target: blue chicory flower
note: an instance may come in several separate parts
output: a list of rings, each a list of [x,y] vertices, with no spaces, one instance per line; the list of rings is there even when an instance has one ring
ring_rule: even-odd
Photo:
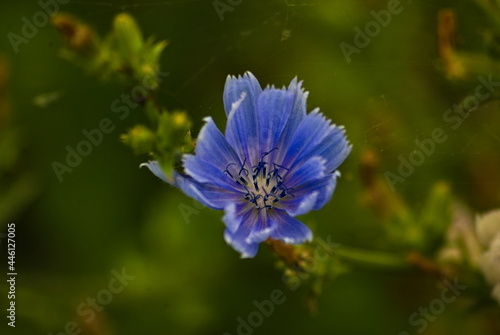
[[[321,208],[329,201],[336,186],[336,179],[340,174],[337,169],[350,153],[351,147],[345,136],[344,128],[332,124],[316,109],[306,114],[307,94],[295,77],[287,88],[279,89],[267,87],[263,90],[255,77],[248,71],[243,77],[229,76],[226,82],[223,97],[227,120],[225,134],[221,133],[211,118],[207,117],[198,137],[194,155],[186,154],[183,158],[184,173],[173,172],[172,180],[167,180],[157,162],[153,161],[144,164],[157,176],[180,189],[186,194],[209,208],[224,210],[225,240],[245,258],[255,256],[259,244],[269,238],[282,241],[289,244],[299,244],[312,239],[311,229],[293,217]]]

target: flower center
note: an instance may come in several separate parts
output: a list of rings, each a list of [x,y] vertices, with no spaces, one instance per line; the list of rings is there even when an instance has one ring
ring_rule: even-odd
[[[239,168],[236,163],[230,163],[223,172],[238,184],[244,188],[244,199],[254,204],[257,209],[272,209],[280,200],[288,195],[294,196],[291,192],[294,188],[286,188],[284,178],[289,169],[281,165],[275,163],[269,160],[265,161],[266,157],[278,148],[275,148],[270,151],[263,153],[261,158],[257,165],[253,166],[248,170],[246,166],[246,159]]]

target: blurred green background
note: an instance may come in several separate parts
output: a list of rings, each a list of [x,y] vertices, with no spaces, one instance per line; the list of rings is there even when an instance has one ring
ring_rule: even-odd
[[[223,241],[222,212],[196,207],[193,201],[138,166],[148,157],[135,155],[119,139],[119,135],[147,118],[138,107],[123,121],[109,107],[127,88],[115,83],[105,83],[58,56],[62,41],[49,23],[15,53],[7,36],[10,31],[20,35],[24,16],[30,19],[41,7],[34,1],[1,1],[0,6],[0,33],[2,124],[2,171],[0,227],[6,232],[7,223],[16,222],[17,308],[16,329],[10,328],[2,315],[1,334],[59,334],[68,322],[76,321],[84,334],[238,334],[238,316],[246,320],[255,307],[252,301],[269,299],[272,290],[281,289],[287,298],[258,328],[251,330],[256,334],[397,334],[404,331],[417,335],[419,327],[410,325],[407,317],[440,295],[441,290],[429,276],[394,272],[354,271],[325,284],[314,312],[306,306],[310,283],[305,279],[297,290],[291,291],[282,280],[282,270],[275,268],[276,258],[262,245],[256,259],[244,260]],[[386,170],[397,172],[399,155],[408,156],[415,148],[415,140],[427,139],[435,127],[445,128],[448,138],[405,182],[396,184],[396,191],[418,212],[435,182],[446,181],[454,197],[478,212],[500,206],[500,117],[495,96],[474,110],[456,131],[443,121],[443,113],[473,92],[478,83],[476,74],[500,76],[497,66],[487,64],[473,75],[451,77],[440,49],[438,16],[443,9],[452,9],[456,19],[455,45],[466,52],[496,57],[496,18],[481,6],[482,1],[401,1],[402,11],[348,63],[339,47],[342,42],[353,44],[355,26],[362,28],[373,19],[369,11],[386,9],[388,1],[312,0],[245,0],[225,13],[221,22],[212,1],[73,1],[59,5],[61,11],[71,13],[103,34],[109,32],[114,15],[125,11],[134,17],[145,35],[170,42],[162,55],[161,68],[170,75],[160,84],[159,101],[170,110],[186,110],[193,121],[192,133],[197,135],[204,116],[212,116],[221,128],[226,122],[221,98],[226,75],[252,71],[263,85],[283,86],[297,75],[309,92],[308,109],[318,107],[336,123],[345,126],[354,151],[341,167],[342,177],[331,202],[321,210],[300,218],[315,228],[316,236],[347,245],[379,250],[383,233],[378,216],[366,205],[359,169],[364,152],[370,151],[378,158],[380,177]],[[449,305],[425,330],[426,334],[496,334],[499,329],[492,320],[499,320],[498,307],[476,310],[466,309],[466,296]],[[51,165],[55,161],[64,162],[68,145],[74,148],[84,137],[81,130],[95,129],[103,117],[111,119],[116,128],[59,183]],[[135,277],[89,322],[77,313],[78,306],[107,288],[115,270]],[[0,260],[0,305],[6,310],[6,256]],[[195,210],[186,222],[179,208],[186,205]]]

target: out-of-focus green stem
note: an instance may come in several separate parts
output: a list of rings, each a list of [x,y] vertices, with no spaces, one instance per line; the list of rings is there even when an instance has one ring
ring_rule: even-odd
[[[410,269],[410,265],[407,260],[406,257],[385,252],[361,249],[350,247],[342,246],[335,249],[334,253],[341,259],[348,262],[360,265],[379,269],[400,270],[406,270]]]
[[[498,26],[500,26],[500,5],[498,1],[496,0],[475,0],[476,3],[493,19]]]

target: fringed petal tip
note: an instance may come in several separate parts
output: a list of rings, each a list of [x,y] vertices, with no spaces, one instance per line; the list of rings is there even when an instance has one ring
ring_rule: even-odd
[[[305,101],[310,93],[304,89],[302,85],[303,85],[303,80],[299,81],[297,76],[295,77],[294,77],[288,86],[288,91],[296,92],[298,94],[302,96]]]
[[[302,102],[306,102],[309,92],[302,87],[303,81],[298,81],[298,77],[294,77],[288,86],[284,85],[282,87],[278,87],[273,84],[268,84],[264,87],[263,92],[270,91],[278,91],[291,94],[294,97]],[[305,104],[304,107],[305,109]]]
[[[258,82],[257,78],[253,75],[253,73],[249,71],[246,71],[242,74],[244,75],[231,75],[231,74],[226,77],[226,82],[236,80],[250,80],[254,82]]]
[[[147,161],[149,162],[141,163],[139,166],[139,168],[146,167],[156,176],[161,179],[165,182],[169,183],[169,182],[166,176],[157,161]]]
[[[242,239],[238,239],[238,236],[236,234],[232,234],[227,228],[224,234],[224,238],[227,244],[228,244],[235,250],[240,253],[240,258],[244,259],[249,258],[254,258],[257,253],[259,245],[258,243],[247,243]]]
[[[262,89],[258,81],[255,77],[251,72],[245,72],[244,76],[228,76],[225,83],[224,91],[223,95],[223,99],[226,115],[229,115],[232,109],[233,103],[241,98],[241,94],[246,92],[248,96],[247,104],[251,105],[255,105],[255,102]]]

